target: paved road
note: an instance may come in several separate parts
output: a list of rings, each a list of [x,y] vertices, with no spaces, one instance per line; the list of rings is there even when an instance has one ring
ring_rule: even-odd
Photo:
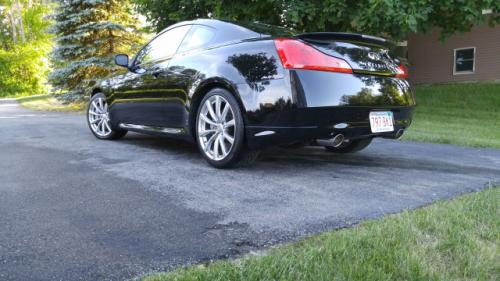
[[[0,280],[122,280],[157,270],[168,270],[179,265],[241,254],[270,244],[288,241],[308,234],[350,225],[361,220],[420,206],[463,193],[481,189],[490,182],[500,182],[500,151],[384,140],[377,141],[367,150],[355,155],[333,155],[314,147],[297,150],[275,149],[269,151],[252,167],[230,171],[215,170],[204,163],[193,145],[135,134],[131,134],[119,142],[99,141],[88,132],[83,115],[32,112],[21,109],[15,104],[2,102],[0,110]]]

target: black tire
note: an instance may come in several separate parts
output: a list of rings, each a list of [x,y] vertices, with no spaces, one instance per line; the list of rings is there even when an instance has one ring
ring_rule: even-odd
[[[207,162],[214,167],[222,169],[245,166],[253,163],[258,158],[259,151],[254,150],[250,150],[246,147],[245,140],[245,127],[243,118],[240,107],[235,97],[231,93],[224,89],[220,88],[214,88],[207,93],[202,100],[198,109],[196,117],[196,121],[194,129],[197,143],[200,152]],[[216,95],[218,95],[226,100],[231,107],[235,122],[234,135],[234,141],[227,156],[222,159],[218,160],[211,159],[206,153],[203,148],[199,134],[198,127],[203,106],[207,100]]]
[[[99,99],[103,99],[104,101],[106,100],[106,96],[102,93],[97,93],[91,97],[91,99],[87,107],[87,123],[89,127],[90,130],[95,137],[102,140],[113,140],[118,139],[123,137],[127,134],[127,130],[119,129],[115,128],[110,125],[109,125],[111,130],[109,134],[105,135],[100,135],[94,131],[91,124],[90,117],[89,118],[91,107],[93,102]],[[111,121],[110,124],[112,123]]]
[[[344,154],[349,153],[354,153],[360,151],[364,149],[372,142],[372,138],[362,138],[364,139],[359,139],[351,140],[348,142],[344,142],[341,146],[337,147],[329,146],[325,146],[325,149],[330,152],[336,153],[340,153]]]

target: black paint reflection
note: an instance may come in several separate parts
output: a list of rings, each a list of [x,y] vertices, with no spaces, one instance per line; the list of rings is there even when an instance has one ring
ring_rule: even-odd
[[[400,105],[407,105],[412,103],[412,96],[407,93],[408,89],[408,85],[406,81],[398,79],[390,79],[381,77],[369,76],[358,76],[357,78],[361,80],[366,85],[358,93],[345,95],[341,97],[341,105],[363,106],[370,105],[374,106],[393,105],[399,106]]]
[[[361,43],[353,43],[338,41],[315,41],[312,44],[319,49],[327,54],[347,60],[353,69],[358,70],[387,73],[394,73],[401,62],[398,59],[391,56],[389,50],[381,46],[366,46]]]
[[[234,66],[245,79],[252,89],[256,90],[260,92],[265,89],[264,85],[269,85],[269,81],[262,81],[267,79],[271,79],[277,74],[277,70],[276,59],[273,57],[268,57],[265,53],[261,52],[256,54],[240,54],[229,56],[227,62]]]
[[[279,112],[288,111],[288,112],[294,108],[293,104],[291,99],[286,99],[281,97],[272,103],[260,103],[258,109],[251,111],[252,112],[247,112],[249,120],[256,122],[263,121],[268,122],[272,124],[274,119],[279,117]],[[265,119],[260,119],[263,118]]]
[[[298,77],[301,83],[297,85],[299,92],[304,93],[307,107],[336,106],[409,106],[414,105],[413,95],[412,95],[409,84],[406,80],[382,76],[366,75],[349,75],[340,73],[303,71],[296,71]]]

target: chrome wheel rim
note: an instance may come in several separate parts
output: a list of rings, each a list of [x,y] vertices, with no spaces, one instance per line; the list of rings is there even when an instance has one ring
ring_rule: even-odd
[[[217,95],[213,95],[204,102],[200,111],[198,118],[197,132],[200,145],[206,156],[213,160],[218,161],[227,157],[231,151],[234,143],[236,128],[234,113],[229,102],[224,97]]]
[[[104,98],[95,98],[91,103],[88,112],[88,117],[89,123],[91,128],[94,133],[101,137],[106,137],[111,134],[111,130],[109,114],[107,102]]]

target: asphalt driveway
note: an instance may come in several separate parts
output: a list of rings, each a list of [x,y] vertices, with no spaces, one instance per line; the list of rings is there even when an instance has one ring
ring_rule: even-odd
[[[362,220],[421,206],[432,202],[483,188],[492,182],[500,182],[500,150],[465,148],[456,146],[380,140],[363,152],[353,155],[333,155],[313,146],[297,150],[275,149],[267,151],[253,167],[235,170],[216,170],[205,164],[193,145],[164,139],[132,134],[119,141],[97,141],[87,129],[84,115],[34,112],[19,108],[15,103],[0,103],[0,280],[122,280],[159,270],[168,270],[180,265],[237,255],[272,244],[299,238],[305,235],[346,226]]]

